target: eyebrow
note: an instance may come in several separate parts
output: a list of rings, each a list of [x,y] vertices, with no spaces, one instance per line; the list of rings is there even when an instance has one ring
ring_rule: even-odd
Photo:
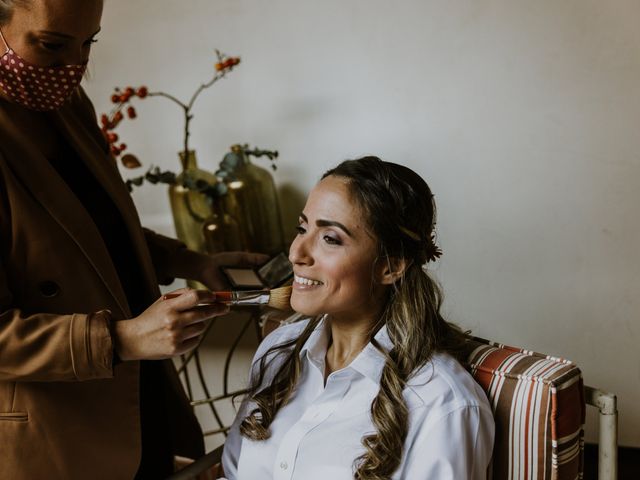
[[[324,227],[331,226],[337,227],[344,231],[349,237],[353,237],[353,236],[349,229],[339,222],[321,219],[316,221],[316,225],[320,227]],[[300,218],[306,223],[308,223],[308,219],[304,213],[300,213]]]
[[[40,30],[38,33],[46,34],[66,39],[73,39],[74,37],[70,35],[63,33],[54,31],[44,30]],[[91,38],[95,36],[101,31],[101,26],[96,32],[92,34],[89,38]]]

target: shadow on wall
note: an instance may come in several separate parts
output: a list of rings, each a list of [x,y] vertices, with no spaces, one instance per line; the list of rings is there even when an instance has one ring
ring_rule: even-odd
[[[282,183],[279,188],[278,193],[281,210],[281,216],[286,246],[285,250],[288,254],[288,247],[297,233],[296,228],[298,224],[298,218],[304,207],[306,200],[307,194],[303,192],[295,185],[287,183]]]

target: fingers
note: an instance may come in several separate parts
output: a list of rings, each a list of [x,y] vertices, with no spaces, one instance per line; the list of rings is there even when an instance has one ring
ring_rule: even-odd
[[[214,317],[223,315],[229,312],[229,306],[222,304],[212,304],[214,305],[209,305],[197,307],[181,312],[180,317],[180,324],[183,328],[190,325],[206,321]]]
[[[206,329],[208,325],[206,322],[202,322],[191,325],[187,327],[182,330],[182,343],[192,338],[199,338],[203,334]]]
[[[177,311],[184,311],[192,309],[196,307],[200,304],[210,304],[216,302],[216,297],[215,293],[207,290],[180,289],[160,297],[166,302],[166,306]]]
[[[191,338],[187,340],[180,345],[180,349],[177,351],[176,355],[179,355],[187,353],[192,350],[198,346],[200,342],[200,338],[198,337],[194,337],[196,338]]]

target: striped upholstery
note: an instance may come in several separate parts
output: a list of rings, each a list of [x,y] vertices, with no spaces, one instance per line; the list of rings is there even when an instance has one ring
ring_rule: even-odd
[[[582,478],[583,450],[583,426],[585,418],[585,405],[583,384],[580,370],[569,361],[495,343],[475,337],[470,337],[467,361],[469,370],[487,394],[492,406],[496,423],[496,436],[494,448],[492,480],[573,480]]]

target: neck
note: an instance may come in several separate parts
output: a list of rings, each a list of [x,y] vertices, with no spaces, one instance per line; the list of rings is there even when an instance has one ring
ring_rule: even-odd
[[[365,347],[369,343],[372,330],[376,322],[377,316],[370,316],[364,317],[359,320],[347,319],[332,316],[328,320],[330,325],[331,337],[330,343],[326,353],[325,368],[325,380],[328,375],[349,365],[353,360]]]

